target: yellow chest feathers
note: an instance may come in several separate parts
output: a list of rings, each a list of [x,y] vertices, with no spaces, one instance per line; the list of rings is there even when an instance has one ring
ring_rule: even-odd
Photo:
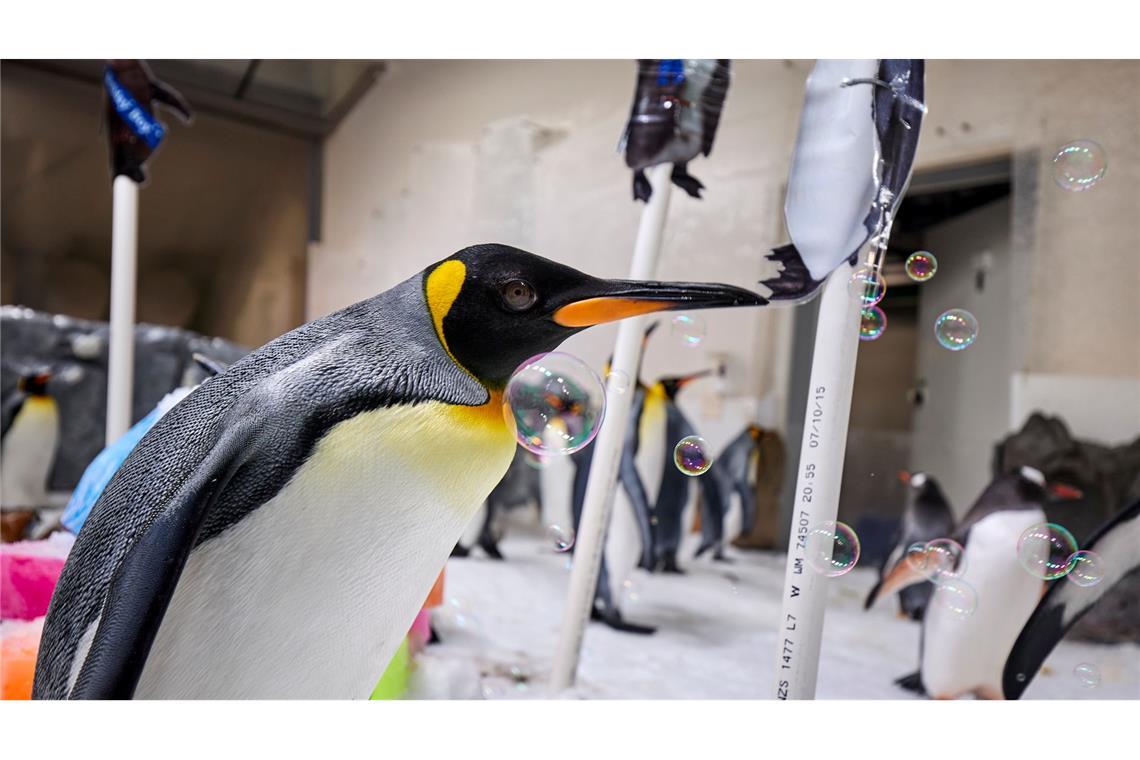
[[[516,443],[513,424],[503,412],[502,393],[492,393],[488,403],[477,407],[458,406],[435,401],[380,409],[360,414],[333,427],[318,443],[305,467],[322,482],[333,488],[349,483],[369,482],[386,491],[384,484],[414,480],[419,487],[438,495],[440,505],[468,514],[473,513],[506,472],[513,457]],[[385,499],[399,499],[399,493],[386,493]]]

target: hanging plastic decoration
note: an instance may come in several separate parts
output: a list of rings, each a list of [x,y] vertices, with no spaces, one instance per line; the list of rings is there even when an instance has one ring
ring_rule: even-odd
[[[619,149],[624,151],[627,165],[633,170],[633,193],[635,200],[648,201],[653,191],[644,169],[662,163],[673,163],[672,182],[693,197],[700,198],[703,184],[688,173],[687,163],[699,155],[710,155],[730,79],[730,61],[721,59],[644,59],[639,61],[638,81],[631,113]]]
[[[140,185],[146,180],[144,164],[165,137],[165,126],[155,117],[153,103],[160,103],[172,109],[184,123],[191,120],[191,112],[184,99],[174,89],[155,78],[144,61],[131,59],[109,60],[104,71],[103,82],[107,96],[106,107],[107,129],[110,146],[113,176],[125,175]]]
[[[775,249],[767,258],[782,266],[778,275],[761,282],[771,290],[770,300],[803,301],[815,294],[825,278],[846,260],[854,264],[869,241],[879,253],[885,249],[895,214],[908,186],[924,113],[924,61],[920,59],[868,59],[860,60],[819,60],[810,75],[786,193],[785,217],[792,243]]]

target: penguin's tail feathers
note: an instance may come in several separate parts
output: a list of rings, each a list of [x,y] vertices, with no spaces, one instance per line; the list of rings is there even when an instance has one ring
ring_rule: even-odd
[[[880,579],[869,592],[864,602],[863,610],[869,610],[877,600],[881,589],[883,585],[883,579]]]
[[[773,249],[765,258],[781,265],[780,271],[773,277],[760,281],[760,284],[770,288],[771,294],[767,297],[771,301],[780,301],[794,303],[803,303],[814,297],[819,291],[822,280],[813,280],[800,254],[793,244],[787,244]]]
[[[903,676],[893,682],[902,689],[921,695],[925,696],[926,692],[921,679],[921,673],[917,671]]]

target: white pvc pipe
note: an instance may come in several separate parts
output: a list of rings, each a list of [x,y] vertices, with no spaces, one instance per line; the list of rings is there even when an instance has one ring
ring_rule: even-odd
[[[619,462],[634,393],[632,385],[619,392],[611,382],[606,384],[606,414],[594,444],[594,450],[575,547],[568,595],[551,675],[550,692],[556,694],[572,686],[575,681],[584,632],[589,620],[616,486]],[[643,280],[655,278],[671,190],[671,164],[661,164],[646,171],[653,192],[642,214],[629,274],[630,279]],[[625,319],[619,324],[611,368],[612,374],[623,373],[634,384],[642,346],[643,318]]]
[[[849,295],[847,287],[852,268],[845,263],[831,274],[823,290],[816,333],[788,549],[782,610],[778,625],[774,677],[776,699],[814,699],[829,578],[814,571],[806,564],[805,539],[810,529],[824,521],[836,521],[857,357],[861,301]]]
[[[137,257],[138,185],[127,176],[115,176],[113,184],[112,275],[107,397],[106,442],[110,444],[127,432],[131,423]]]

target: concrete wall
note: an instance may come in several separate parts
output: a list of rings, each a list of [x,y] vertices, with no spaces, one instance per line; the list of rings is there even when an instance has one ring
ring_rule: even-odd
[[[635,69],[631,61],[398,61],[326,143],[322,241],[310,249],[307,312],[311,318],[382,290],[468,243],[490,240],[512,243],[603,276],[624,276],[640,210],[630,199],[630,176],[615,148],[628,112]],[[918,158],[918,170],[1001,155],[1015,155],[1010,247],[1009,368],[1026,373],[1120,378],[1130,389],[1140,382],[1140,206],[1140,62],[930,61],[927,82],[929,111]],[[754,284],[767,248],[785,241],[781,216],[783,189],[810,61],[738,61],[713,155],[690,166],[709,189],[701,202],[674,194],[660,276]],[[708,315],[708,339],[696,350],[684,349],[664,335],[655,338],[646,360],[646,376],[701,368],[726,359],[731,370],[723,399],[716,399],[712,380],[694,385],[681,402],[717,445],[755,413],[763,423],[782,426],[792,322],[787,309]],[[1096,138],[1109,154],[1109,171],[1100,185],[1084,194],[1067,193],[1051,183],[1050,158],[1063,143],[1078,138]],[[565,348],[598,365],[610,349],[615,328],[594,329],[568,342]],[[1035,395],[1044,405],[1070,392],[1058,385]],[[924,341],[931,326],[916,326]],[[1080,423],[1092,436],[1097,425]]]
[[[307,232],[306,216],[311,146],[303,141],[200,114],[189,128],[170,115],[161,116],[170,128],[167,138],[148,164],[151,179],[140,194],[138,319],[225,337],[250,347],[259,345],[303,322]],[[108,318],[111,215],[111,189],[105,136],[101,133],[102,93],[99,87],[5,63],[0,80],[2,99],[2,189],[3,304],[16,303],[82,318]]]

